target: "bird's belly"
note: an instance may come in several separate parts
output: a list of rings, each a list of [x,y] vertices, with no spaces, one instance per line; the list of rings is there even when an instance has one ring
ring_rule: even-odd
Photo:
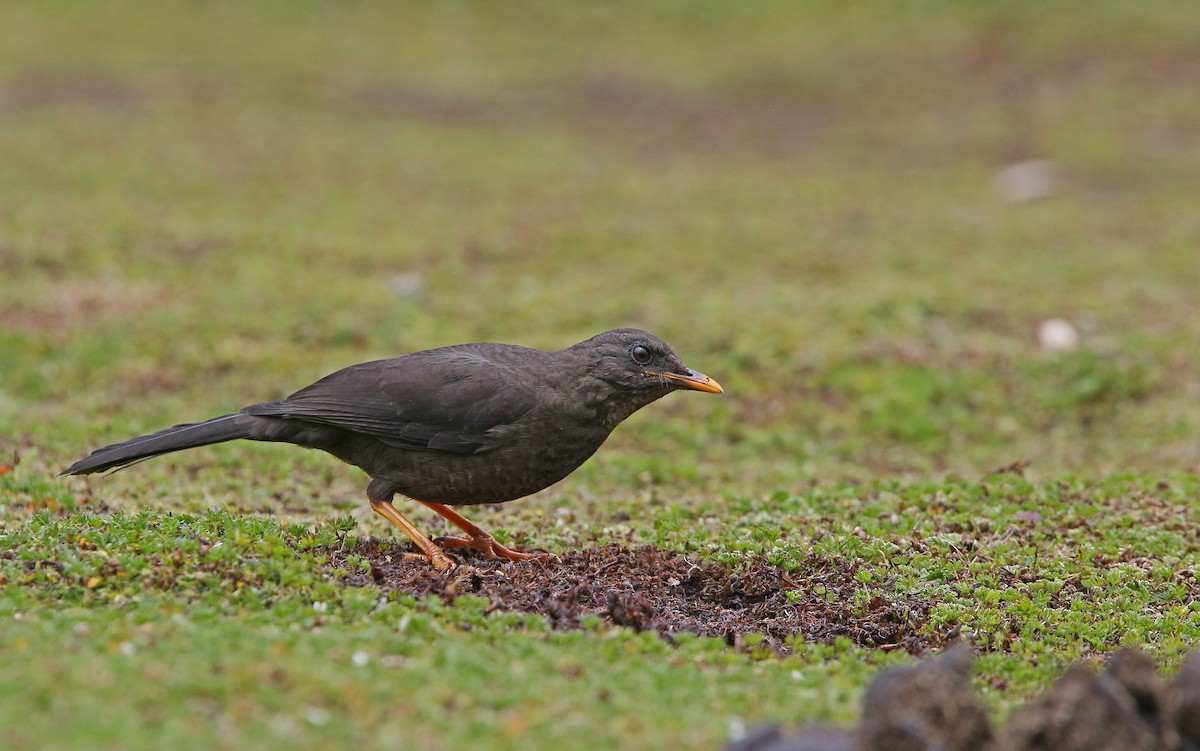
[[[389,479],[397,492],[413,499],[453,505],[464,505],[505,502],[523,497],[544,489],[564,478],[588,459],[603,442],[601,438],[582,444],[544,446],[535,451],[523,450],[519,446],[501,448],[478,454],[456,454],[441,452],[395,450],[387,469],[371,475]]]

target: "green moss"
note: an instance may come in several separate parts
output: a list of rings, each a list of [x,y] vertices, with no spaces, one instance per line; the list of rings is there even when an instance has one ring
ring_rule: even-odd
[[[55,472],[96,445],[277,397],[351,362],[474,339],[559,348],[613,325],[647,326],[727,388],[723,399],[671,398],[635,416],[571,479],[534,499],[472,514],[502,539],[557,550],[611,540],[654,543],[736,565],[757,553],[786,568],[810,555],[853,568],[858,582],[932,600],[935,627],[956,628],[985,649],[976,683],[1000,713],[1069,663],[1126,645],[1147,646],[1170,662],[1196,645],[1197,351],[1199,105],[1186,70],[1200,39],[1192,5],[1093,3],[1084,11],[1041,4],[823,3],[564,5],[218,3],[7,3],[0,10],[0,642],[0,746],[7,748],[398,748],[716,748],[745,722],[850,721],[869,676],[904,657],[795,639],[795,657],[758,660],[702,638],[675,645],[597,623],[571,634],[464,599],[451,606],[347,585],[322,552],[362,537],[394,535],[364,504],[363,475],[316,453],[263,445],[214,446],[100,478],[58,480]],[[996,168],[1027,157],[1055,163],[1057,192],[1041,202],[1005,205],[991,184]],[[1035,327],[1048,317],[1068,317],[1082,333],[1076,352],[1039,351]],[[435,532],[442,522],[420,509],[413,518]],[[994,471],[1030,459],[1024,476]]]

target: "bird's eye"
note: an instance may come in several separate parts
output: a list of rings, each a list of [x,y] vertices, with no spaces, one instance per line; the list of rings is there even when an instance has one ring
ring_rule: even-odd
[[[640,345],[636,345],[630,349],[630,354],[632,358],[637,364],[644,365],[650,362],[652,355],[647,347]]]

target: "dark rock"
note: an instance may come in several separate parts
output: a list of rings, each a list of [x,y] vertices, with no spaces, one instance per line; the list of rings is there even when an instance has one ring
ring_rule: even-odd
[[[1200,653],[1192,655],[1187,659],[1172,686],[1176,716],[1176,726],[1182,742],[1182,748],[1188,751],[1200,751]]]
[[[938,658],[909,667],[884,672],[873,681],[864,696],[862,721],[856,736],[817,727],[786,736],[775,725],[757,729],[726,751],[1112,751],[1200,751],[1200,653],[1189,657],[1174,682],[1163,681],[1152,658],[1138,650],[1125,650],[1114,655],[1100,674],[1083,665],[1072,666],[1048,691],[1015,712],[1006,726],[993,737],[985,713],[972,697],[968,679],[973,659],[966,645],[956,645]]]
[[[969,682],[973,656],[968,646],[958,644],[944,652],[939,658],[922,662],[914,666],[889,671],[876,678],[866,692],[859,735],[863,751],[972,751],[986,748],[992,737],[986,713],[974,698]]]
[[[1097,674],[1081,664],[1068,669],[1047,693],[1017,711],[999,735],[996,751],[1153,751],[1157,749],[1155,733],[1146,726],[1138,712],[1137,702],[1117,679],[1107,674]]]
[[[1155,661],[1144,652],[1134,649],[1127,649],[1118,653],[1109,660],[1105,672],[1125,689],[1134,703],[1138,719],[1145,731],[1153,736],[1155,749],[1175,749],[1179,747],[1179,735],[1176,729],[1175,712],[1175,702],[1167,683],[1158,676]]]

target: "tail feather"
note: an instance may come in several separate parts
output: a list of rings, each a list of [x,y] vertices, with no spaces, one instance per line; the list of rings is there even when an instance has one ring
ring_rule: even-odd
[[[259,418],[242,413],[220,416],[200,423],[178,425],[170,428],[98,449],[63,471],[60,475],[79,475],[120,469],[146,459],[170,452],[242,438],[250,437],[251,427]]]

